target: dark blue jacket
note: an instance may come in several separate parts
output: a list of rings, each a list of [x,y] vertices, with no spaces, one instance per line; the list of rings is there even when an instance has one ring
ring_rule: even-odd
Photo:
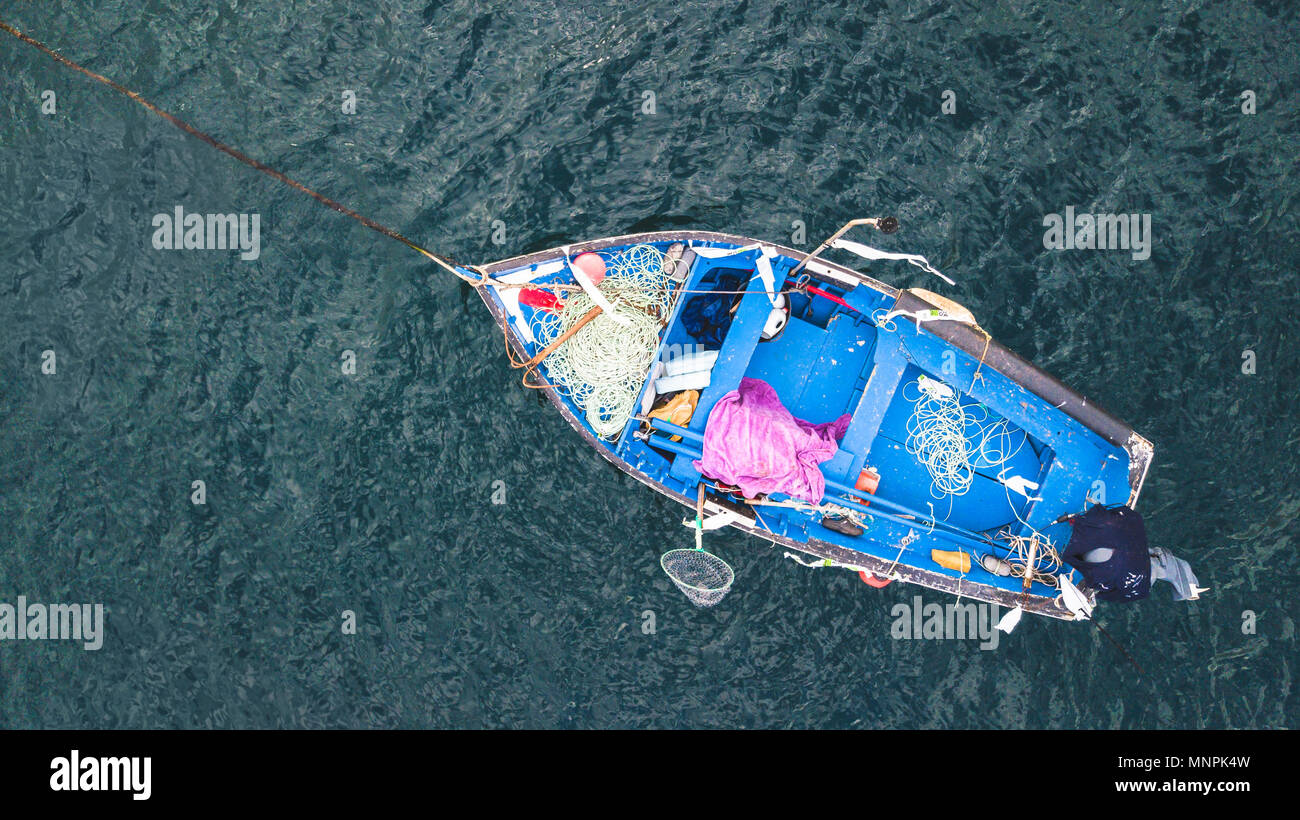
[[[1088,586],[1096,590],[1098,601],[1134,601],[1148,597],[1151,581],[1151,560],[1142,516],[1134,510],[1122,506],[1109,508],[1097,505],[1080,515],[1067,519],[1074,529],[1062,556],[1069,565],[1079,570]],[[1096,548],[1110,547],[1114,554],[1104,563],[1087,563],[1081,557]]]

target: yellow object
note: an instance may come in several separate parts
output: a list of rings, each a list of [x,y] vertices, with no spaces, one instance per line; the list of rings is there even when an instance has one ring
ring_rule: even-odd
[[[686,426],[694,414],[700,394],[698,390],[690,390],[679,393],[661,407],[650,412],[649,417],[663,420],[678,426]],[[681,436],[671,436],[672,441],[681,441]]]
[[[970,555],[966,553],[958,551],[951,551],[931,550],[931,559],[941,566],[950,569],[956,570],[964,574],[969,572],[970,568]]]

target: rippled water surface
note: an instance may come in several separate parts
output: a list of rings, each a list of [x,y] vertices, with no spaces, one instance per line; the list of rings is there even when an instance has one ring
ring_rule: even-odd
[[[893,284],[936,288],[968,306],[994,336],[1135,425],[1158,449],[1141,504],[1153,539],[1188,558],[1211,593],[1196,603],[1174,603],[1163,585],[1142,605],[1104,608],[1100,619],[1146,670],[1142,677],[1094,627],[1029,618],[992,652],[971,641],[892,640],[890,607],[921,593],[913,586],[871,590],[845,571],[802,569],[763,542],[728,531],[712,543],[738,570],[735,591],[715,610],[693,610],[659,571],[659,553],[690,542],[679,508],[611,468],[519,383],[479,297],[411,252],[230,159],[8,36],[0,38],[0,468],[0,601],[97,601],[108,607],[105,647],[92,653],[66,643],[0,642],[0,727],[1262,727],[1294,724],[1297,712],[1297,330],[1297,12],[1291,3],[763,2],[546,3],[96,1],[0,4],[2,18],[244,151],[437,250],[472,263],[630,230],[697,227],[789,243],[797,220],[813,243],[853,216],[893,214],[905,225],[887,247],[921,253],[959,281],[952,289],[906,265],[872,271]],[[261,214],[262,256],[153,250],[151,218],[174,209]],[[1044,251],[1042,216],[1065,210],[1152,214],[1151,259],[1118,252]],[[193,480],[206,481],[207,505],[189,503]],[[356,612],[358,634],[341,635],[342,611]],[[356,351],[358,374],[341,373],[342,350]],[[340,112],[343,90],[357,92],[356,114]],[[41,374],[46,349],[57,351],[57,374]],[[40,113],[44,90],[56,92],[56,114]],[[956,113],[941,114],[944,90],[955,93]]]

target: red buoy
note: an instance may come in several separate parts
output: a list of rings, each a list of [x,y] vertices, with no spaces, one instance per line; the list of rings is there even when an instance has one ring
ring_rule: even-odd
[[[876,492],[880,482],[880,475],[869,468],[862,470],[855,484],[855,488],[874,495]],[[855,500],[865,506],[869,506],[869,502],[865,498],[855,497]]]

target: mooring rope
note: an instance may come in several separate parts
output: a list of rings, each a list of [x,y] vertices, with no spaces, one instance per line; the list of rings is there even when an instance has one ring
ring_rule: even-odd
[[[57,52],[0,19],[0,29],[41,51],[55,60],[124,95],[178,128],[243,163],[295,189],[307,194],[328,207],[350,217],[370,229],[400,242],[423,255],[460,279],[478,287],[486,284],[487,274],[479,270],[481,278],[477,279],[466,275],[456,268],[453,262],[442,258],[425,249],[403,235],[311,189],[299,182],[205,133],[147,100],[137,93],[102,75],[92,71]]]

